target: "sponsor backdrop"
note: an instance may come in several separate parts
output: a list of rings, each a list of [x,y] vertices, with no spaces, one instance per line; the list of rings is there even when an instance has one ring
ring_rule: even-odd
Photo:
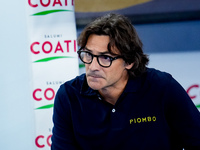
[[[52,122],[52,118],[54,98],[57,91],[60,85],[66,81],[71,79],[78,75],[78,64],[76,38],[76,31],[74,11],[74,4],[73,0],[52,0],[44,1],[32,0],[28,0],[27,7],[27,22],[29,42],[29,50],[31,55],[32,81],[32,101],[34,101],[35,127],[36,128],[35,145],[36,149],[50,149],[51,143],[52,129],[53,125]]]

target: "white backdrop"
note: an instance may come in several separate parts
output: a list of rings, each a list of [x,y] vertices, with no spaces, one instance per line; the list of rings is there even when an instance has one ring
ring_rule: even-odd
[[[10,1],[0,0],[1,5],[0,6],[0,57],[0,104],[0,150],[34,150],[34,140],[35,136],[33,107],[31,92],[30,87],[31,73],[29,61],[29,56],[27,36],[26,29],[26,16],[25,1],[22,0],[18,1]]]

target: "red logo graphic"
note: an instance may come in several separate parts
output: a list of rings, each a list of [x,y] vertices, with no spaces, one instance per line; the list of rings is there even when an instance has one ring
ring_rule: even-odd
[[[191,85],[186,91],[192,100],[193,100],[198,97],[197,91],[198,93],[200,89],[200,86],[197,84],[193,84],[195,85]]]
[[[70,3],[73,7],[74,3],[74,0],[64,0],[64,2],[60,0],[37,0],[40,2],[36,2],[33,0],[28,0],[28,3],[30,6],[36,8],[34,7],[43,6],[44,7],[53,6],[53,7],[58,5],[61,6],[68,6],[69,4],[67,3],[71,2]]]
[[[40,135],[36,137],[35,142],[36,146],[39,148],[44,148],[46,146],[50,147],[51,145],[51,139],[52,135],[50,135],[46,137],[42,135]]]
[[[38,88],[33,91],[33,96],[34,100],[39,101],[40,101],[44,98],[43,97],[47,100],[49,100],[49,101],[54,99],[55,95],[55,91],[51,88],[48,88],[43,91],[42,89]]]
[[[68,47],[73,46],[73,51],[76,52],[76,40],[72,41],[73,40],[64,40],[62,43],[62,45],[60,41],[58,41],[56,45],[53,45],[50,41],[46,41],[43,43],[41,43],[37,41],[32,43],[30,47],[31,52],[34,54],[38,54],[43,53],[47,54],[52,53],[56,53],[60,52],[61,53],[70,52],[70,48]]]

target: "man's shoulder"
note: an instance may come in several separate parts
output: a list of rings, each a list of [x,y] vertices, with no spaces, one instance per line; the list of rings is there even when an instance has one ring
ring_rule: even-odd
[[[153,84],[165,85],[168,84],[172,79],[173,81],[173,79],[172,75],[166,72],[158,70],[154,68],[147,68],[146,74],[147,80],[147,81]]]
[[[153,79],[168,79],[172,78],[171,74],[167,73],[168,72],[158,70],[154,68],[147,68],[147,72],[148,76],[152,78]]]

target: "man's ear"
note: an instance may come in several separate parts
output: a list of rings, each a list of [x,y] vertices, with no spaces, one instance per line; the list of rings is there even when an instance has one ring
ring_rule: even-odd
[[[126,63],[125,66],[126,69],[128,70],[132,68],[134,64],[135,63],[129,63],[131,64]]]

